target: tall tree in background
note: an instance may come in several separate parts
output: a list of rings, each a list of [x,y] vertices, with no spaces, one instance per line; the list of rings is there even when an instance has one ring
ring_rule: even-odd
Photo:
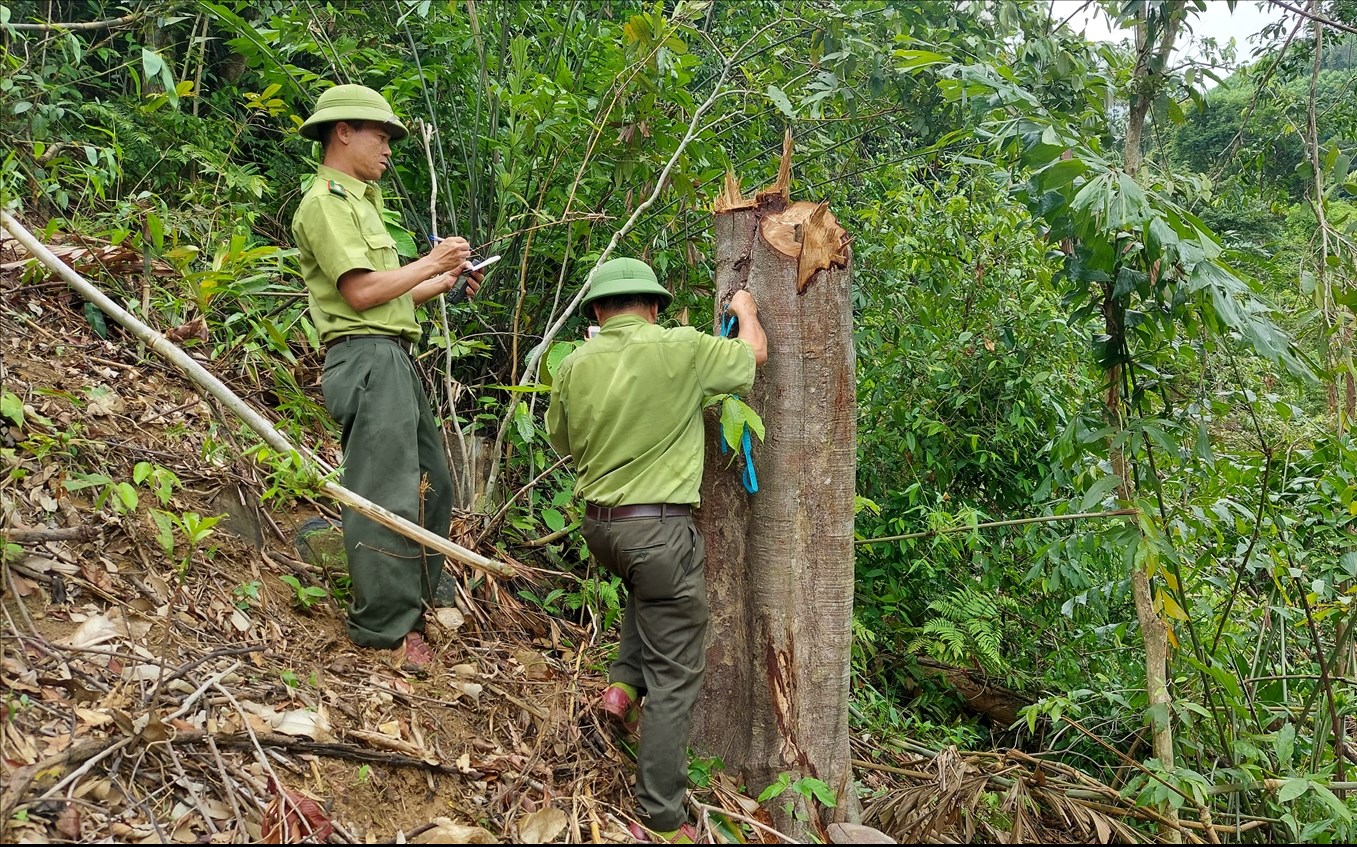
[[[1124,147],[1123,171],[1134,179],[1140,166],[1142,141],[1146,118],[1163,88],[1165,73],[1180,29],[1187,15],[1187,2],[1166,2],[1156,8],[1132,1],[1123,7],[1135,20],[1135,63],[1132,76],[1130,107]],[[1155,608],[1147,569],[1137,566],[1132,569],[1131,578],[1136,611],[1145,650],[1146,689],[1152,725],[1152,747],[1154,755],[1166,771],[1174,768],[1174,750],[1171,720],[1171,697],[1168,687],[1168,629]],[[1103,283],[1103,313],[1110,365],[1107,371],[1106,404],[1108,423],[1112,429],[1110,457],[1114,474],[1119,477],[1118,499],[1128,504],[1135,502],[1134,481],[1128,469],[1124,436],[1127,413],[1123,391],[1123,368],[1128,352],[1126,341],[1126,316],[1130,292],[1118,292],[1115,275]],[[1165,828],[1164,836],[1177,842],[1181,837],[1175,829]]]

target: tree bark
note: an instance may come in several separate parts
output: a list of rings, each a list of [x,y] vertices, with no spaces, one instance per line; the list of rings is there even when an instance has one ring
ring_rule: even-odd
[[[742,197],[732,175],[716,212],[718,315],[735,291],[744,288],[756,297],[770,353],[746,402],[764,418],[765,440],[753,448],[760,491],[748,496],[728,453],[723,456],[717,409],[709,410],[702,506],[696,519],[707,541],[706,567],[711,614],[705,687],[695,715],[694,745],[700,755],[716,755],[756,794],[784,774],[821,779],[839,798],[836,808],[814,812],[791,790],[769,804],[778,828],[796,837],[825,833],[818,825],[857,817],[849,760],[848,707],[854,562],[853,545],[856,442],[855,358],[852,333],[850,253],[844,233],[824,204],[788,201],[790,137],[778,185],[750,200]],[[793,815],[783,809],[789,799],[799,804]]]

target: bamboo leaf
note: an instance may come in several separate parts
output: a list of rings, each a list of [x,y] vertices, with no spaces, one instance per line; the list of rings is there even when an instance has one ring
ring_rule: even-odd
[[[1318,782],[1310,782],[1309,785],[1313,793],[1340,819],[1346,822],[1352,820],[1352,810],[1326,786]]]

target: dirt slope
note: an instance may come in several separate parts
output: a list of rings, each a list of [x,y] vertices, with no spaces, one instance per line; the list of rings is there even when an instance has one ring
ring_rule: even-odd
[[[441,819],[485,829],[460,838],[626,839],[618,814],[631,809],[627,759],[586,706],[603,683],[595,667],[606,658],[588,630],[535,613],[513,594],[517,587],[449,572],[459,586],[456,606],[440,609],[430,633],[441,663],[428,679],[393,670],[383,652],[356,649],[345,636],[334,574],[303,561],[295,545],[299,525],[323,512],[308,500],[257,509],[265,473],[242,453],[255,439],[166,365],[139,356],[137,343],[112,325],[101,339],[79,300],[60,283],[26,281],[13,263],[0,280],[0,384],[7,402],[0,432],[0,509],[8,564],[3,578],[4,679],[9,718],[3,725],[5,840],[231,841],[297,839],[311,826],[340,840],[390,840]],[[196,517],[226,514],[195,546],[189,538]],[[169,551],[161,543],[167,525],[174,541]],[[0,265],[15,262],[12,242]]]

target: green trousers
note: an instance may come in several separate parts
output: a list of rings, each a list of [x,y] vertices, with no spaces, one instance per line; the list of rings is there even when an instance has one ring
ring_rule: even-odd
[[[700,692],[705,665],[704,639],[709,618],[703,564],[706,544],[689,516],[658,518],[632,518],[605,522],[585,519],[583,534],[592,556],[622,580],[628,592],[618,656],[609,673],[610,681],[634,685],[645,697],[637,761],[636,797],[648,827],[657,830],[675,830],[688,819],[684,800],[688,779],[686,751],[692,724],[692,710]]]
[[[359,495],[443,537],[448,535],[452,503],[452,481],[441,436],[412,359],[400,346],[382,337],[353,339],[327,351],[322,384],[326,407],[342,429],[343,485]],[[352,589],[347,629],[352,640],[361,646],[395,648],[410,631],[423,631],[423,611],[430,605],[442,573],[443,555],[427,549],[351,509],[343,507],[343,531]]]

